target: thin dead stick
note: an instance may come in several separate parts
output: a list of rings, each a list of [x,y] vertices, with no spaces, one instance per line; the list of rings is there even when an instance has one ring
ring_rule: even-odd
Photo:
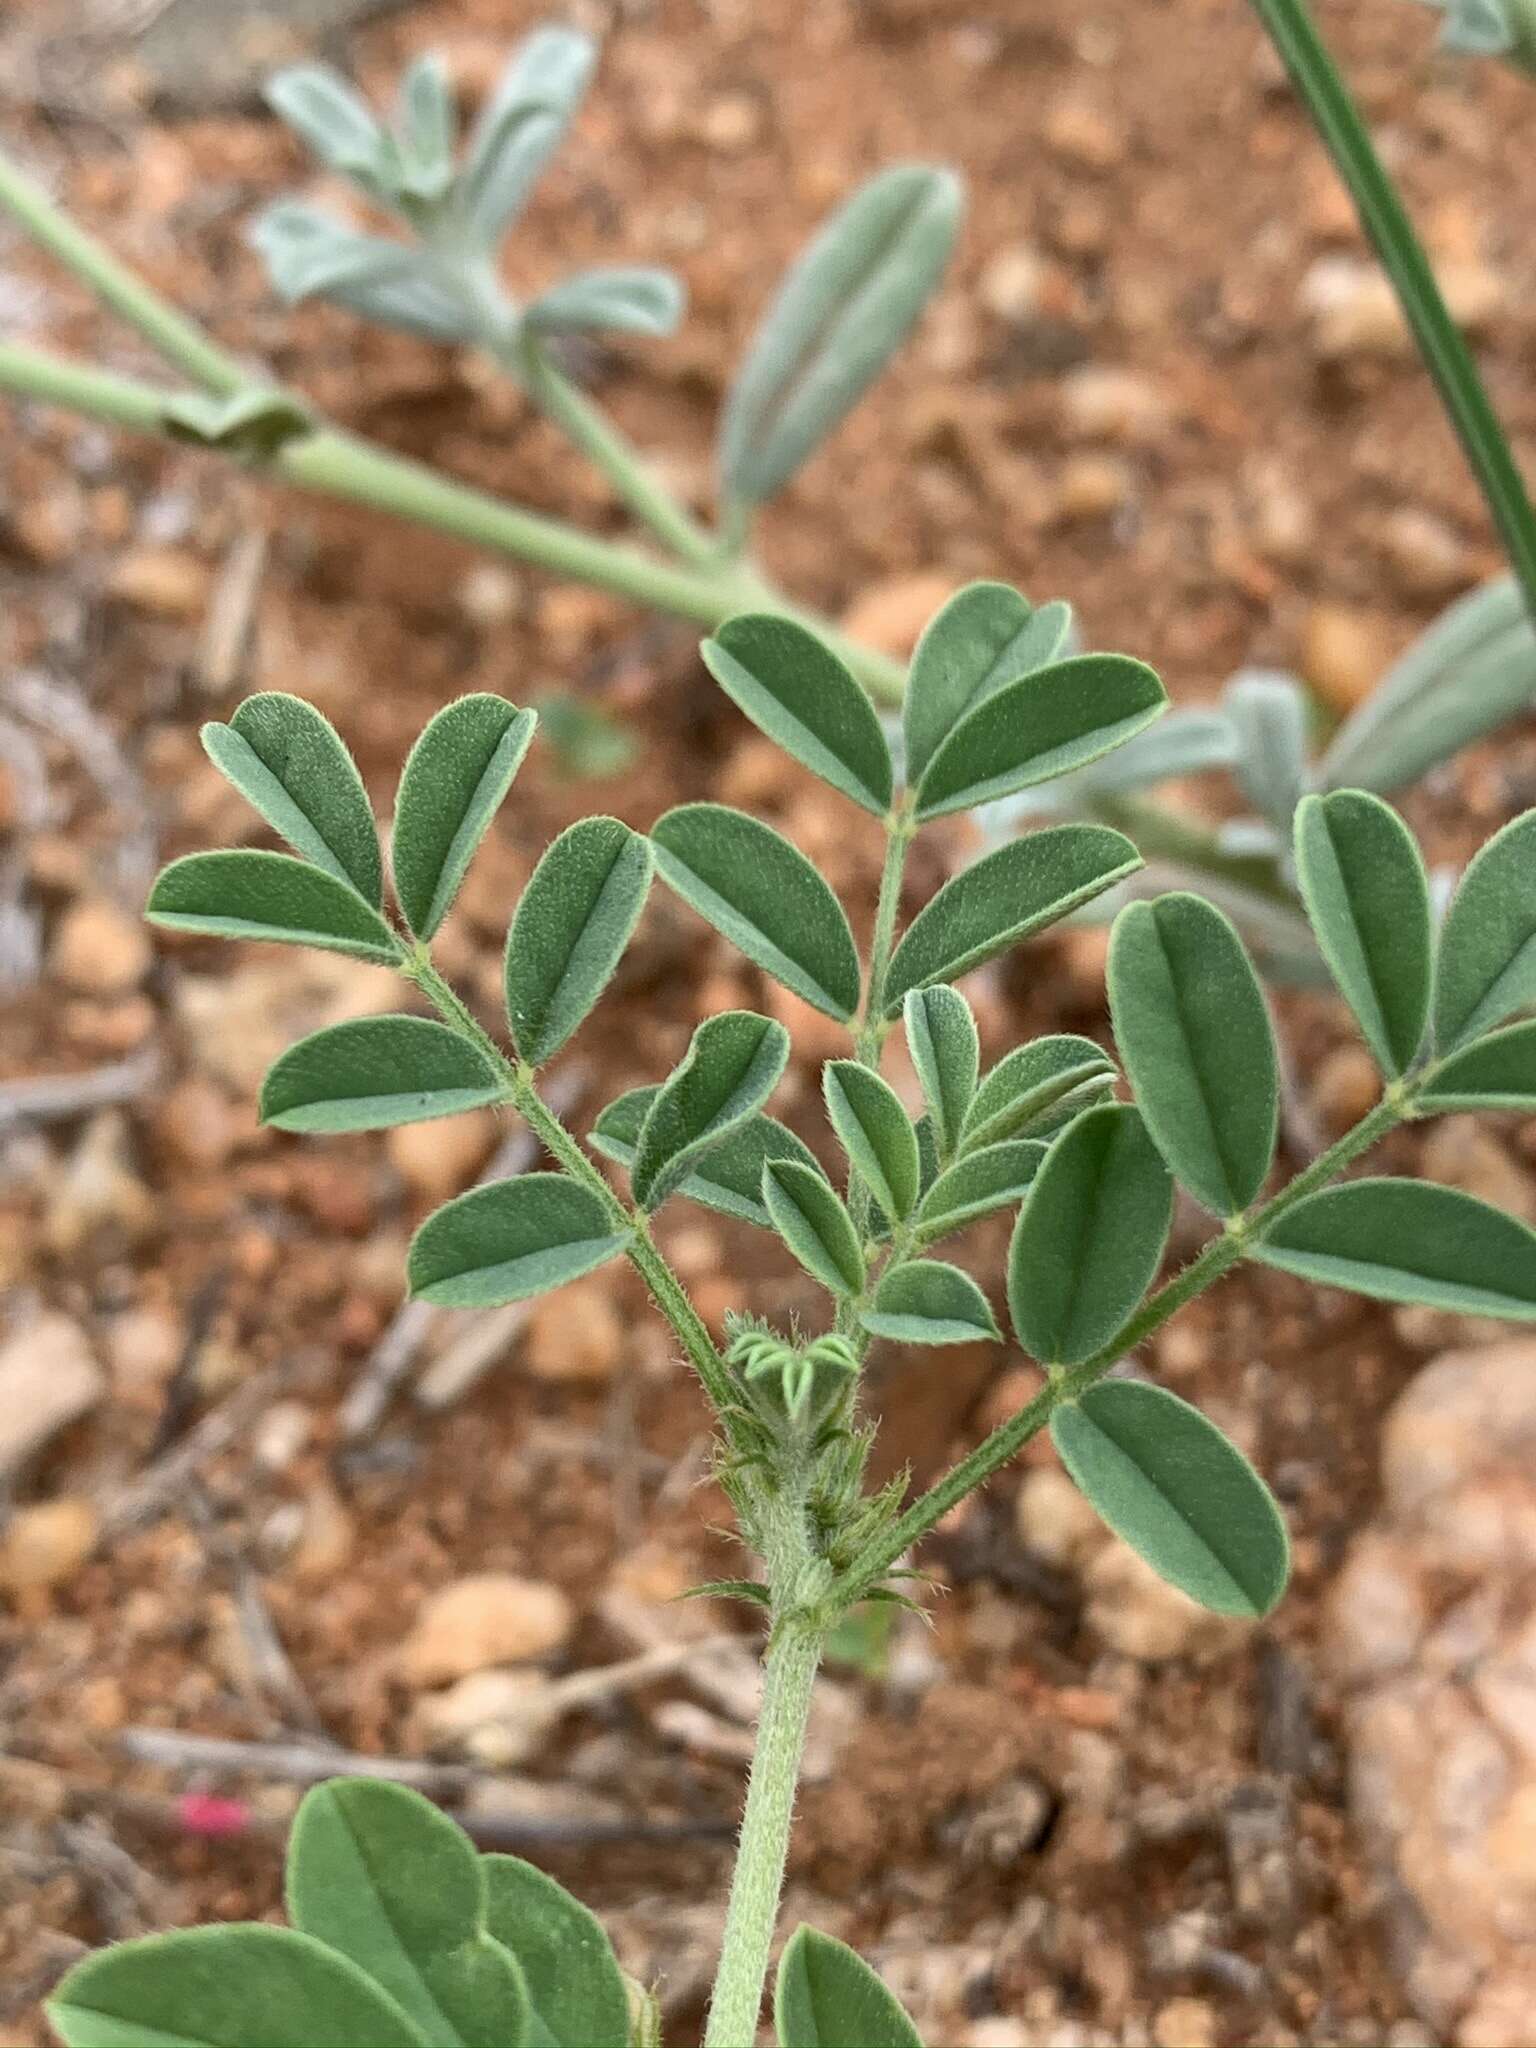
[[[275,1369],[260,1373],[241,1386],[185,1434],[182,1439],[105,1504],[102,1513],[102,1537],[109,1540],[154,1521],[180,1503],[191,1480],[206,1461],[225,1450],[242,1435],[282,1384],[282,1375]]]
[[[513,1302],[473,1317],[436,1358],[424,1367],[410,1393],[417,1406],[436,1413],[462,1399],[503,1356],[526,1324],[530,1310],[527,1302]]]
[[[375,1433],[396,1392],[445,1312],[425,1302],[408,1302],[396,1313],[340,1408],[338,1418],[343,1442],[354,1443]],[[538,1155],[540,1141],[524,1126],[509,1133],[488,1164],[477,1186],[526,1171]],[[574,1067],[558,1075],[545,1091],[549,1107],[562,1119],[575,1105],[585,1088],[585,1073]],[[440,1401],[427,1400],[428,1406],[442,1406],[453,1394]]]
[[[151,1091],[159,1078],[161,1062],[157,1048],[150,1047],[122,1060],[80,1073],[24,1077],[0,1084],[0,1129],[15,1123],[57,1121],[140,1100]]]
[[[404,1785],[451,1806],[484,1798],[487,1809],[458,1814],[473,1839],[581,1844],[611,1840],[665,1841],[720,1837],[730,1833],[730,1823],[713,1819],[662,1824],[614,1813],[555,1815],[536,1807],[520,1814],[511,1802],[508,1782],[467,1767],[406,1758],[368,1756],[322,1745],[254,1742],[190,1735],[152,1728],[128,1727],[119,1732],[118,1745],[133,1760],[175,1771],[230,1771],[266,1779],[308,1785],[337,1777],[370,1777]]]

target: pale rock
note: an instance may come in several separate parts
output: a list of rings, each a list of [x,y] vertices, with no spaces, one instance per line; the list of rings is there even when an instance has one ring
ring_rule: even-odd
[[[1134,488],[1132,476],[1124,463],[1112,457],[1085,453],[1070,457],[1063,464],[1057,480],[1053,510],[1057,520],[1067,524],[1108,518],[1131,502]]]
[[[142,919],[128,912],[106,897],[78,897],[61,916],[49,949],[48,966],[53,979],[77,994],[107,998],[131,994],[147,976],[154,956],[150,934]]]
[[[558,1709],[549,1703],[549,1682],[539,1673],[491,1668],[470,1672],[444,1691],[424,1696],[417,1709],[421,1723],[433,1744],[461,1750],[487,1769],[507,1769],[527,1760],[538,1748],[558,1717]]]
[[[107,1391],[105,1377],[80,1326],[62,1314],[45,1313],[12,1333],[0,1345],[0,1480],[8,1480],[55,1435],[90,1412]]]
[[[1396,571],[1399,583],[1406,595],[1431,599],[1446,597],[1466,587],[1475,574],[1475,565],[1466,547],[1446,522],[1420,507],[1402,506],[1390,512],[1382,523],[1381,540],[1384,551]]]
[[[184,622],[200,619],[208,605],[211,581],[209,566],[186,550],[170,546],[145,545],[128,551],[115,565],[107,586],[110,595],[133,609]]]
[[[253,1432],[252,1450],[255,1463],[270,1473],[279,1474],[288,1470],[305,1450],[313,1437],[315,1421],[313,1410],[304,1403],[295,1399],[284,1399],[272,1403],[262,1415]]]
[[[155,1132],[176,1160],[187,1166],[207,1170],[222,1166],[235,1150],[244,1129],[243,1118],[225,1091],[205,1076],[191,1075],[169,1090],[155,1111]]]
[[[954,579],[936,572],[919,572],[891,577],[868,586],[847,610],[840,623],[850,637],[896,659],[908,659],[924,627],[954,592]]]
[[[1204,2000],[1191,1997],[1179,1997],[1171,2000],[1157,2010],[1152,2021],[1152,2038],[1157,2048],[1215,2048],[1219,2038],[1218,2016],[1214,2008]]]
[[[1107,441],[1130,446],[1149,446],[1165,438],[1171,423],[1171,409],[1165,396],[1146,378],[1125,368],[1090,363],[1078,366],[1063,377],[1059,388],[1062,423],[1073,437]]]
[[[1303,310],[1310,318],[1315,350],[1324,361],[1374,357],[1405,360],[1412,352],[1412,340],[1391,282],[1375,263],[1350,255],[1329,254],[1316,259],[1303,278],[1300,295]]]
[[[1087,1624],[1109,1648],[1138,1662],[1153,1663],[1179,1659],[1202,1661],[1220,1656],[1241,1638],[1241,1624],[1208,1611],[1163,1580],[1129,1547],[1116,1540],[1090,1560],[1084,1573]]]
[[[131,1400],[146,1394],[158,1394],[177,1365],[185,1344],[185,1325],[169,1307],[147,1304],[125,1310],[107,1325],[103,1346],[116,1393]]]
[[[1020,1540],[1027,1548],[1049,1562],[1066,1567],[1080,1567],[1113,1539],[1110,1532],[1075,1484],[1057,1465],[1046,1465],[1026,1471],[1016,1497],[1016,1528]]]
[[[258,957],[218,976],[180,975],[172,999],[198,1066],[225,1084],[237,1101],[255,1097],[268,1066],[297,1039],[325,1027],[398,1008],[400,999],[400,978],[388,968],[318,951],[279,949],[279,958]]]
[[[753,148],[760,139],[763,123],[763,107],[756,96],[743,92],[734,92],[717,96],[704,107],[698,119],[698,132],[701,140],[710,148],[722,154],[739,155]]]
[[[1529,1956],[1536,1937],[1536,1471],[1536,1345],[1528,1339],[1446,1354],[1428,1365],[1399,1400],[1383,1431],[1383,1513],[1355,1542],[1325,1609],[1325,1645],[1347,1690],[1348,1779],[1355,1816],[1404,1919],[1397,1947],[1406,1958],[1406,1988],[1426,2021],[1461,2048],[1509,2048],[1536,2016]]]
[[[412,1193],[426,1203],[437,1204],[465,1189],[488,1155],[495,1141],[498,1125],[494,1111],[484,1110],[459,1116],[397,1126],[387,1131],[386,1148],[391,1164]]]
[[[43,1229],[46,1241],[57,1257],[68,1258],[80,1251],[98,1231],[113,1229],[130,1242],[140,1241],[154,1226],[157,1203],[131,1163],[127,1121],[121,1111],[108,1109],[89,1121],[50,1191]]]
[[[1014,244],[999,251],[985,265],[978,284],[978,295],[985,310],[1009,325],[1023,326],[1039,314],[1047,269],[1038,251],[1028,244]]]
[[[1319,1061],[1313,1073],[1310,1090],[1312,1102],[1331,1134],[1338,1135],[1360,1120],[1375,1104],[1381,1093],[1381,1073],[1366,1047],[1352,1043],[1337,1046]]]
[[[1330,708],[1345,716],[1374,691],[1391,658],[1391,641],[1379,619],[1332,603],[1316,605],[1307,616],[1302,635],[1301,666],[1306,679]]]
[[[550,1655],[568,1641],[575,1619],[569,1599],[553,1585],[499,1572],[485,1572],[458,1580],[426,1598],[399,1653],[398,1668],[405,1683],[419,1688],[440,1685],[495,1665],[532,1661]]]
[[[0,1531],[0,1586],[15,1594],[45,1590],[68,1580],[87,1560],[96,1542],[100,1517],[88,1499],[66,1497],[18,1509]]]
[[[1045,141],[1052,152],[1070,164],[1093,171],[1107,171],[1120,162],[1124,154],[1125,140],[1123,129],[1107,112],[1085,101],[1072,99],[1059,102],[1048,112],[1044,126]]]
[[[612,1279],[595,1276],[543,1296],[531,1309],[522,1351],[522,1362],[531,1376],[547,1382],[604,1383],[613,1376],[623,1353],[624,1323],[615,1304]]]
[[[328,1484],[320,1483],[309,1490],[302,1504],[302,1514],[297,1536],[286,1562],[286,1571],[300,1583],[319,1584],[333,1582],[349,1564],[355,1548],[356,1532],[352,1516],[344,1502]]]
[[[1486,1122],[1470,1114],[1439,1118],[1431,1125],[1424,1144],[1420,1172],[1425,1180],[1449,1186],[1511,1212],[1527,1222],[1536,1221],[1536,1178],[1517,1161]]]

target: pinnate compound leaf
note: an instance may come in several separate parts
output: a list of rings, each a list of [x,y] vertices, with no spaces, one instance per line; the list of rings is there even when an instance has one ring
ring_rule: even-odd
[[[443,285],[440,271],[420,248],[386,238],[358,233],[319,208],[295,201],[281,201],[262,212],[252,229],[251,240],[265,260],[273,286],[288,305],[316,295],[366,318],[431,340],[449,342],[471,340],[476,332],[473,310]]]
[[[487,692],[457,699],[435,715],[416,742],[403,771],[397,799],[392,852],[396,893],[410,928],[424,942],[435,933],[447,913],[475,851],[505,795],[533,737],[537,716]]]
[[[911,923],[896,949],[884,984],[885,1015],[899,1014],[909,991],[956,978],[1061,917],[1135,871],[1142,864],[1138,852],[1123,834],[1103,826],[1070,824],[1035,832],[999,847],[950,880]]]
[[[149,921],[168,929],[225,938],[307,945],[380,963],[395,964],[401,956],[400,944],[379,913],[330,872],[290,855],[262,850],[228,850],[184,856],[163,869],[154,884],[145,910]]]
[[[803,1924],[787,1942],[778,1970],[775,1999],[775,2027],[779,2048],[921,2048],[920,2038],[909,2017],[873,1969],[844,1944]]]
[[[487,1926],[497,1941],[515,1957],[526,1983],[534,2015],[527,2048],[628,2048],[629,2010],[625,1982],[607,1936],[595,1916],[552,1878],[523,1860],[507,1855],[487,1855],[481,1859],[487,1890]]]
[[[773,1226],[805,1269],[835,1296],[856,1296],[865,1282],[865,1261],[848,1209],[820,1171],[793,1161],[769,1161],[763,1168],[762,1199]]]
[[[1536,812],[1527,812],[1497,833],[1476,855],[1463,877],[1443,925],[1434,1001],[1435,1034],[1439,1051],[1450,1052],[1503,1022],[1514,1011],[1536,1001]]]
[[[1271,1493],[1240,1451],[1196,1409],[1160,1387],[1128,1379],[1100,1383],[1054,1411],[1050,1432],[1069,1474],[1099,1514],[1161,1577],[1210,1611],[1245,1618],[1262,1617],[1278,1604],[1290,1572],[1289,1543],[1284,1521]]]
[[[861,1320],[870,1333],[899,1343],[935,1346],[1002,1339],[988,1299],[971,1276],[952,1264],[934,1259],[899,1264],[877,1282],[871,1308],[861,1312]]]
[[[1437,1066],[1416,1101],[1419,1110],[1430,1113],[1482,1110],[1536,1112],[1536,1020],[1527,1020],[1480,1038]]]
[[[683,1061],[653,1097],[640,1130],[630,1177],[635,1200],[651,1211],[675,1191],[709,1150],[756,1115],[782,1076],[791,1044],[784,1026],[748,1011],[731,1011],[713,1016],[697,1027]]]
[[[829,1117],[843,1150],[887,1217],[898,1223],[910,1215],[918,1196],[920,1168],[918,1139],[911,1121],[893,1089],[877,1074],[853,1059],[829,1062],[824,1069],[823,1086]]]
[[[1054,663],[999,688],[959,722],[938,747],[919,784],[917,815],[920,821],[987,803],[1081,768],[1137,734],[1161,714],[1168,700],[1155,671],[1130,657],[1093,653]]]
[[[429,1019],[402,1015],[360,1018],[313,1033],[287,1050],[267,1072],[260,1096],[261,1121],[290,1132],[329,1134],[381,1129],[448,1116],[495,1104],[505,1096],[504,1082],[481,1052],[448,1026]]]
[[[1148,1127],[1176,1177],[1204,1206],[1222,1217],[1240,1213],[1258,1194],[1273,1158],[1278,1118],[1277,1060],[1269,1015],[1253,967],[1233,926],[1223,913],[1196,897],[1178,891],[1122,910],[1113,928],[1108,963],[1109,1002],[1118,1049]]]
[[[812,1153],[792,1131],[772,1117],[759,1113],[746,1121],[698,1159],[674,1192],[718,1212],[771,1230],[774,1226],[761,1197],[762,1169],[769,1160],[792,1160],[822,1172]],[[632,1166],[646,1113],[659,1090],[655,1085],[631,1090],[608,1105],[599,1116],[589,1138],[594,1149],[628,1169]]]
[[[486,1887],[479,1856],[464,1831],[422,1795],[399,1785],[364,1778],[332,1780],[307,1792],[294,1821],[284,1884],[291,1924],[353,1962],[395,2000],[435,2048],[480,2048],[487,2043],[523,2044],[528,2036],[529,1998],[519,1965],[486,1929]]]
[[[1117,1076],[1112,1061],[1093,1040],[1074,1034],[1052,1034],[1016,1048],[989,1070],[976,1091],[962,1128],[961,1147],[967,1153],[1013,1138],[1047,1136],[1113,1087]]]
[[[346,747],[330,722],[305,701],[282,692],[263,692],[245,699],[228,724],[208,723],[202,730],[203,747],[223,774],[294,850],[353,887],[376,909],[382,904],[382,865],[374,819],[360,775]]]
[[[1046,1156],[1047,1146],[1035,1141],[1011,1139],[970,1152],[943,1171],[925,1193],[916,1217],[919,1240],[933,1242],[1000,1208],[1022,1201]]]
[[[255,1923],[200,1927],[119,1943],[88,1956],[71,1970],[47,2002],[48,2018],[67,2048],[270,2048],[278,2041],[286,2048],[435,2048],[395,2001],[346,1958],[299,1931]]]
[[[711,803],[694,803],[666,812],[651,829],[658,867],[667,884],[759,967],[819,1010],[844,1022],[852,1018],[860,999],[860,962],[845,913],[821,876],[801,852],[770,827],[738,811]]]
[[[596,1002],[616,968],[634,930],[648,893],[653,866],[649,842],[616,819],[597,816],[578,821],[555,839],[542,856],[521,897],[508,934],[504,971],[506,1005],[513,1036],[522,1058],[532,1066],[542,1065],[569,1040]]]
[[[999,690],[1058,659],[1071,631],[1071,607],[1059,600],[1035,609],[1019,591],[998,582],[974,582],[954,594],[927,625],[914,652],[903,709],[907,777],[917,787],[939,748],[959,724]]]
[[[1300,1277],[1382,1300],[1518,1321],[1536,1320],[1536,1232],[1510,1215],[1458,1190],[1406,1178],[1365,1178],[1314,1194],[1280,1217],[1251,1248],[1251,1257]]]
[[[1401,1075],[1419,1051],[1428,1018],[1435,955],[1428,882],[1417,844],[1399,816],[1378,798],[1357,790],[1303,798],[1295,818],[1295,849],[1299,886],[1321,950],[1377,1062],[1389,1076]]]
[[[1107,1343],[1142,1297],[1160,1265],[1171,1221],[1173,1188],[1169,1173],[1136,1108],[1125,1104],[1106,1104],[1082,1114],[1050,1148],[1024,1200],[1011,1244],[1008,1273],[1009,1312],[1021,1344],[1041,1363],[1074,1365],[1084,1361]]]
[[[893,799],[893,772],[890,751],[872,701],[841,660],[811,630],[778,614],[748,614],[729,619],[701,647],[701,655],[713,678],[746,716],[796,760],[876,816],[886,814]]]
[[[685,308],[685,293],[680,280],[668,271],[653,267],[611,266],[575,273],[538,296],[527,307],[523,318],[529,328],[542,333],[624,332],[659,337],[674,333]]]
[[[752,504],[771,496],[843,418],[906,337],[944,271],[957,231],[964,199],[960,180],[948,170],[914,164],[892,167],[867,182],[826,222],[785,278],[747,353],[724,408],[718,460],[725,496]]]
[[[623,1250],[628,1234],[615,1228],[613,1215],[597,1194],[557,1172],[529,1173],[474,1189],[436,1210],[418,1229],[410,1247],[407,1269],[411,1295],[445,1307],[490,1307],[539,1295],[597,1268]]]
[[[910,992],[904,1000],[903,1015],[908,1049],[922,1087],[939,1155],[949,1159],[958,1145],[964,1120],[975,1092],[979,1070],[979,1037],[974,1017],[964,997],[953,988],[940,984]]]

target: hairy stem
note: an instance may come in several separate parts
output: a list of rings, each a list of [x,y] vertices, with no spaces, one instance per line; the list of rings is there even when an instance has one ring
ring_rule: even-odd
[[[566,1127],[539,1094],[533,1069],[512,1060],[478,1023],[456,992],[419,948],[401,967],[447,1022],[490,1060],[506,1082],[507,1096],[562,1169],[599,1198],[617,1228],[626,1234],[625,1252],[644,1280],[655,1304],[672,1329],[697,1374],[727,1434],[735,1396],[728,1369],[684,1287],[653,1241],[645,1214],[624,1204]]]
[[[797,1584],[811,1556],[804,1511],[802,1473],[787,1472],[765,1515],[764,1548],[775,1618],[764,1665],[764,1688],[720,1956],[705,2033],[705,2048],[751,2048],[755,2041],[787,1859],[796,1791],[814,1685],[825,1638],[825,1622],[796,1610]]]
[[[1151,1295],[1094,1356],[1057,1376],[935,1484],[847,1566],[828,1598],[850,1604],[877,1583],[900,1556],[1005,1464],[1045,1425],[1060,1402],[1076,1398],[1237,1263],[1250,1245],[1300,1201],[1326,1184],[1412,1112],[1413,1089],[1398,1084],[1362,1119],[1270,1201],[1208,1243],[1189,1265]],[[1422,1088],[1427,1072],[1413,1086]]]
[[[1536,517],[1518,466],[1471,355],[1444,302],[1431,265],[1393,183],[1375,151],[1362,116],[1312,22],[1304,0],[1253,0],[1253,5],[1288,70],[1296,90],[1349,191],[1362,224],[1392,282],[1421,355],[1468,460],[1532,615],[1536,618]]]

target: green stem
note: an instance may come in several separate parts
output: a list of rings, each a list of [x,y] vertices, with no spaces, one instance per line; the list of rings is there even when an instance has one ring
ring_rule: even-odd
[[[1348,188],[1362,224],[1392,282],[1421,355],[1470,464],[1532,615],[1536,618],[1536,518],[1520,472],[1469,351],[1444,302],[1429,261],[1396,190],[1374,148],[1358,108],[1318,34],[1303,0],[1253,0],[1253,5],[1288,70],[1296,90]]]
[[[1428,1079],[1427,1073],[1417,1076],[1412,1089],[1399,1083],[1364,1117],[1268,1203],[1209,1242],[1183,1271],[1154,1293],[1094,1356],[1055,1377],[1022,1409],[1002,1424],[847,1565],[828,1597],[839,1604],[851,1604],[881,1580],[898,1558],[962,1501],[1004,1466],[1047,1422],[1058,1404],[1078,1396],[1237,1263],[1251,1244],[1301,1200],[1325,1185],[1412,1111],[1413,1092]]]
[[[756,2039],[765,1982],[784,1878],[796,1791],[815,1679],[825,1638],[825,1621],[798,1610],[797,1597],[803,1572],[812,1557],[804,1509],[804,1472],[787,1471],[765,1514],[764,1553],[775,1618],[765,1659],[763,1695],[720,1956],[706,2028],[705,2048],[751,2048]]]
[[[626,1233],[626,1254],[642,1276],[660,1313],[668,1321],[694,1368],[727,1434],[735,1393],[728,1370],[696,1308],[651,1237],[646,1216],[621,1201],[566,1127],[539,1095],[533,1069],[512,1060],[483,1028],[420,947],[402,963],[402,971],[417,985],[447,1023],[473,1043],[505,1078],[508,1098],[564,1171],[599,1198],[617,1228]]]
[[[4,153],[0,151],[0,206],[10,213],[30,237],[84,283],[108,307],[136,329],[169,362],[206,390],[229,397],[253,382],[245,368],[192,322],[119,262],[106,247],[82,229]]]
[[[628,439],[560,370],[537,341],[527,340],[509,349],[497,348],[496,356],[517,374],[535,402],[603,472],[625,504],[682,560],[697,566],[720,566],[721,542],[697,522],[652,473]]]

